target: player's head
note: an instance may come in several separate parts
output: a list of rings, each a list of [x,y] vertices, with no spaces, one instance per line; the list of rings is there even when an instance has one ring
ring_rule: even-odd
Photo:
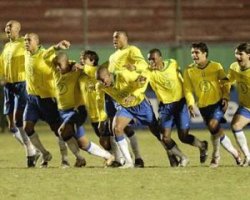
[[[64,74],[70,71],[71,71],[71,67],[69,63],[69,59],[67,54],[64,52],[59,52],[54,59],[53,62],[57,70],[62,74]]]
[[[33,54],[38,49],[39,45],[39,36],[35,33],[27,33],[24,38],[25,42],[25,46],[26,50],[32,53]]]
[[[152,49],[151,49],[148,54],[148,58],[149,66],[151,69],[160,69],[163,65],[163,63],[162,54],[160,50],[156,48]]]
[[[8,21],[5,27],[5,31],[6,35],[8,38],[8,39],[13,40],[17,39],[19,37],[19,33],[21,29],[21,25],[20,22],[19,22],[15,20],[12,20]]]
[[[96,79],[102,83],[103,85],[108,87],[112,85],[112,81],[113,81],[112,75],[109,71],[107,67],[103,66],[99,66],[101,67],[98,67],[96,74]]]
[[[208,55],[208,48],[206,44],[202,42],[198,42],[200,43],[193,43],[191,46],[191,54],[193,61],[197,64],[202,64],[207,61]]]
[[[250,43],[242,43],[238,45],[235,50],[235,57],[239,65],[244,68],[246,67],[250,67]]]
[[[115,31],[113,34],[113,44],[115,49],[121,49],[125,48],[128,44],[128,36],[127,32],[123,31]]]
[[[89,50],[85,50],[85,51],[81,53],[80,60],[81,64],[84,65],[84,64],[92,66],[98,66],[99,59],[98,54],[94,51]]]

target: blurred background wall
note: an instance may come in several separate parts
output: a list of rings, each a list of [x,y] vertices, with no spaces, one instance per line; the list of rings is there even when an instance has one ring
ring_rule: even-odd
[[[22,25],[22,34],[29,32],[34,32],[39,34],[41,42],[47,46],[63,39],[71,41],[73,45],[69,52],[72,59],[78,60],[80,51],[90,48],[98,52],[101,62],[106,61],[111,53],[114,51],[112,45],[112,35],[113,31],[120,29],[128,31],[130,42],[140,47],[145,57],[148,51],[152,48],[158,47],[163,51],[164,57],[171,57],[177,59],[182,69],[191,62],[190,55],[190,43],[197,41],[202,41],[208,43],[210,52],[209,55],[210,59],[221,62],[226,69],[234,60],[234,46],[240,42],[250,41],[250,0],[0,0],[0,30],[1,49],[6,40],[4,29],[6,22],[11,19],[15,19],[20,21]]]

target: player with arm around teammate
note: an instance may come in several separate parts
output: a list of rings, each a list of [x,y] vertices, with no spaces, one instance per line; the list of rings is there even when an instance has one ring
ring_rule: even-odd
[[[180,165],[185,166],[188,162],[188,158],[180,151],[175,142],[171,137],[171,131],[173,126],[176,125],[177,129],[178,136],[181,141],[182,142],[199,148],[200,152],[200,163],[204,163],[206,161],[208,144],[206,141],[201,141],[197,138],[189,133],[190,123],[190,118],[183,91],[183,81],[178,64],[174,59],[169,59],[163,60],[161,52],[159,49],[153,49],[148,52],[149,70],[150,84],[156,95],[160,103],[159,106],[159,111],[160,125],[163,133],[163,138],[162,138],[167,145],[169,154],[180,159]],[[170,164],[173,166],[178,165],[178,163],[174,163],[175,159],[170,157]]]

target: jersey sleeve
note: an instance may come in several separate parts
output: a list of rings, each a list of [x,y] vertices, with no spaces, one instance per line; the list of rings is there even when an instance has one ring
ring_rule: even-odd
[[[192,83],[189,76],[188,71],[188,70],[187,68],[184,72],[184,82],[183,86],[184,90],[184,93],[187,103],[188,106],[194,106],[195,104],[195,100],[193,94],[193,88]]]
[[[148,67],[148,65],[143,56],[141,52],[137,47],[133,47],[132,49],[131,47],[130,56],[131,60],[133,60],[137,72],[141,72],[147,69]]]

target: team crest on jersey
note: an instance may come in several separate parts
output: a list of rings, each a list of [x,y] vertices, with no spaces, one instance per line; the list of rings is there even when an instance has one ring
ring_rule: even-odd
[[[174,87],[174,82],[171,80],[167,80],[164,82],[164,86],[168,89],[173,89]]]
[[[200,82],[199,86],[201,91],[206,92],[207,92],[211,89],[211,85],[210,81],[204,80]]]
[[[66,93],[68,89],[67,85],[64,83],[60,83],[59,85],[58,83],[59,93],[61,95],[62,95]]]
[[[242,82],[238,82],[238,88],[240,92],[244,94],[248,93],[248,87],[246,83]]]

